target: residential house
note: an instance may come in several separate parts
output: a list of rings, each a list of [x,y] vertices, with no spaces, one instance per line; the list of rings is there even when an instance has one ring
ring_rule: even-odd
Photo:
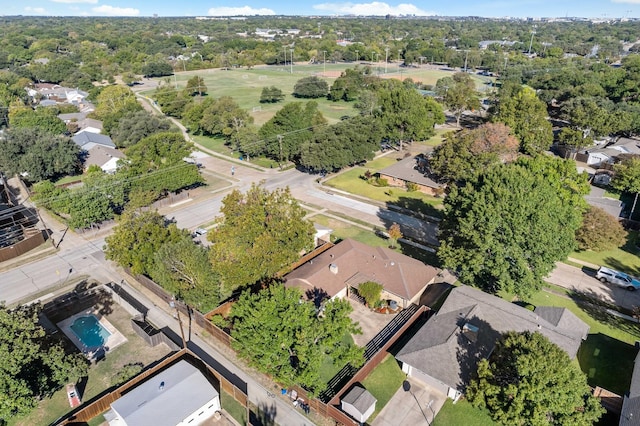
[[[33,98],[40,97],[40,105],[44,105],[54,103],[68,103],[76,106],[82,111],[92,111],[94,108],[92,104],[86,100],[88,93],[78,89],[64,87],[57,84],[47,83],[38,83],[31,87],[25,88],[29,96]]]
[[[363,386],[356,385],[341,398],[341,409],[355,419],[361,424],[364,424],[375,410],[377,399],[367,390]]]
[[[493,350],[495,343],[501,334],[509,331],[522,332],[540,332],[569,354],[571,358],[575,357],[582,341],[586,338],[590,327],[565,308],[549,307],[538,307],[532,311],[468,286],[461,286],[453,289],[438,313],[425,323],[397,354],[396,359],[401,362],[403,372],[428,384],[455,401],[461,396],[477,368],[478,361],[489,356]]]
[[[357,289],[360,284],[371,281],[381,284],[383,288],[382,298],[396,300],[400,306],[405,307],[412,303],[417,303],[422,293],[435,279],[439,270],[420,261],[384,247],[372,247],[351,239],[345,239],[286,275],[285,286],[301,288],[309,298],[317,298],[319,294],[327,298],[340,298],[348,296],[349,292]]]
[[[76,113],[71,113],[61,114],[57,117],[66,123],[64,124],[74,123],[78,128],[75,133],[79,133],[85,131],[93,133],[101,133],[103,126],[102,122],[98,120],[87,117],[88,112],[80,112]]]
[[[583,162],[590,166],[603,168],[614,163],[618,160],[620,155],[625,154],[640,155],[640,140],[625,138],[619,138],[617,141],[603,148],[588,148],[579,152],[576,156],[576,161]]]
[[[71,139],[83,150],[87,151],[94,146],[97,145],[105,146],[111,148],[116,148],[116,146],[113,142],[109,136],[91,132],[84,132],[76,134]]]
[[[169,426],[182,425],[196,426],[203,423],[221,409],[219,392],[199,370],[184,359],[143,382],[111,404],[111,409],[104,416],[111,426],[150,426],[165,425]]]
[[[83,164],[85,170],[89,168],[90,166],[95,165],[101,168],[106,173],[112,174],[116,172],[117,168],[117,164],[120,159],[125,158],[125,155],[119,150],[105,146],[96,144],[86,151],[87,154]]]
[[[442,186],[428,177],[428,164],[426,158],[422,155],[405,158],[383,169],[378,172],[379,176],[387,181],[389,186],[396,187],[406,187],[408,182],[417,185],[418,191],[431,195],[437,195],[441,190]]]
[[[633,372],[631,378],[631,382],[629,392],[624,396],[619,426],[636,426],[640,420],[640,350],[635,359]]]

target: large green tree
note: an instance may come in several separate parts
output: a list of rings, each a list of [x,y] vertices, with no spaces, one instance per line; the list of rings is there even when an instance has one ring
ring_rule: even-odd
[[[389,87],[378,91],[378,98],[379,110],[373,115],[382,122],[385,127],[385,134],[391,141],[398,142],[401,149],[403,142],[424,140],[434,135],[434,124],[442,124],[446,120],[441,106],[432,98],[421,95],[415,88],[390,83]]]
[[[111,133],[111,130],[116,127],[120,119],[144,108],[138,103],[134,94],[127,86],[112,85],[104,88],[96,98],[96,109],[91,113],[92,117],[103,121],[103,129],[107,134]]]
[[[80,354],[67,355],[59,343],[49,337],[39,323],[39,314],[40,306],[36,304],[10,309],[0,303],[0,354],[2,354],[0,365],[0,423],[4,424],[12,419],[29,413],[37,404],[39,400],[50,396],[67,382],[74,382],[87,374],[88,364],[85,358]]]
[[[303,144],[311,139],[314,131],[326,124],[326,120],[318,109],[318,104],[314,101],[309,101],[305,103],[299,102],[293,102],[286,105],[281,109],[268,121],[260,128],[259,133],[260,138],[264,141],[264,148],[263,152],[269,157],[279,161],[286,161],[297,159]]]
[[[437,253],[446,267],[457,270],[461,281],[493,292],[502,290],[521,295],[527,295],[540,288],[542,278],[549,274],[557,261],[564,259],[575,246],[575,233],[581,222],[581,215],[585,207],[582,197],[586,192],[586,181],[560,159],[547,159],[543,157],[493,166],[486,171],[475,175],[460,186],[453,185],[445,202],[444,218],[440,226],[441,245]]]
[[[583,215],[583,219],[581,227],[576,231],[576,239],[578,243],[578,247],[582,250],[604,251],[614,249],[623,246],[626,241],[627,233],[618,219],[614,217],[601,208],[590,206],[588,210]]]
[[[459,72],[450,77],[445,77],[437,81],[435,88],[436,92],[442,99],[445,106],[455,115],[457,127],[460,127],[460,118],[465,111],[476,110],[480,108],[480,103],[474,81],[468,73],[464,72]]]
[[[222,296],[218,277],[208,259],[208,250],[204,247],[198,245],[187,235],[175,242],[168,242],[162,245],[154,255],[155,265],[151,272],[151,277],[166,290],[201,312],[205,313],[218,306]]]
[[[553,141],[553,136],[551,123],[547,119],[548,114],[546,104],[537,98],[535,91],[529,87],[523,87],[513,94],[506,92],[501,92],[499,99],[498,110],[496,114],[492,117],[492,121],[504,123],[512,129],[516,137],[520,140],[521,146],[520,150],[527,154],[535,154],[549,149]]]
[[[321,98],[327,96],[329,89],[328,83],[324,80],[316,76],[308,76],[310,77],[305,77],[297,81],[294,87],[293,96],[300,98]]]
[[[199,76],[194,76],[187,81],[187,84],[184,90],[185,94],[189,96],[193,96],[197,94],[197,95],[201,96],[205,95],[208,90],[203,78]]]
[[[567,353],[540,333],[526,332],[522,333],[510,332],[503,335],[498,341],[489,359],[481,360],[478,365],[477,377],[469,385],[466,390],[466,397],[473,405],[488,409],[493,419],[502,425],[526,425],[535,426],[558,425],[594,425],[605,411],[597,398],[593,396],[585,375],[580,369],[577,363],[571,361]]]
[[[632,217],[637,203],[638,195],[640,192],[640,157],[631,157],[614,166],[615,174],[611,182],[611,184],[614,188],[631,193],[635,194],[634,200],[630,215]]]
[[[297,260],[302,252],[312,248],[314,229],[312,224],[304,218],[306,213],[291,195],[288,189],[277,189],[271,192],[259,186],[254,185],[244,194],[237,190],[233,191],[224,198],[221,211],[224,215],[218,227],[208,233],[208,238],[213,244],[210,249],[210,259],[215,269],[220,275],[224,290],[229,291],[239,287],[251,285],[262,279],[273,277],[282,269]]]
[[[64,122],[57,117],[58,111],[56,108],[46,107],[40,107],[34,110],[30,107],[19,107],[17,108],[11,108],[9,112],[9,123],[12,128],[39,128],[40,130],[44,130],[52,134],[62,134],[68,130]]]
[[[54,135],[37,127],[32,128],[17,128],[6,131],[3,138],[0,138],[0,169],[9,174],[22,174],[25,179],[31,182],[36,182],[48,179],[56,179],[66,175],[76,174],[80,168],[80,149],[70,138],[60,135]]]
[[[360,333],[360,328],[348,317],[353,308],[347,301],[340,299],[325,302],[319,309],[310,301],[303,301],[301,291],[297,289],[289,289],[280,284],[274,284],[256,294],[246,290],[232,309],[234,347],[240,355],[261,371],[272,375],[276,381],[285,386],[296,384],[303,386],[313,394],[317,394],[323,390],[326,384],[321,378],[323,362],[329,357],[336,366],[350,363],[355,366],[360,366],[363,361],[363,350],[353,344],[345,343],[345,334]]]
[[[118,147],[125,148],[134,145],[144,138],[153,134],[162,132],[173,131],[171,123],[168,119],[150,113],[145,110],[141,110],[129,116],[126,116],[120,119],[117,126],[112,130],[111,135],[113,141]],[[175,132],[179,131],[176,127]]]
[[[114,228],[114,232],[105,239],[105,250],[106,258],[114,261],[121,266],[131,268],[132,273],[152,275],[155,266],[155,255],[165,243],[174,243],[179,241],[187,234],[177,228],[175,224],[168,224],[165,218],[157,213],[150,211],[138,213],[129,211],[122,215],[117,226]]]
[[[469,177],[491,165],[515,160],[519,149],[519,141],[511,134],[511,130],[502,123],[488,123],[471,130],[465,130],[455,133],[449,133],[445,141],[434,149],[433,153],[429,160],[430,171],[444,181],[457,181]]]

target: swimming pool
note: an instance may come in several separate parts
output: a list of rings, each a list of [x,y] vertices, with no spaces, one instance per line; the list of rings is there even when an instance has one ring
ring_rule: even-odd
[[[90,315],[86,316],[77,317],[70,326],[71,329],[81,343],[88,348],[94,348],[103,346],[111,334],[99,321],[94,315]]]

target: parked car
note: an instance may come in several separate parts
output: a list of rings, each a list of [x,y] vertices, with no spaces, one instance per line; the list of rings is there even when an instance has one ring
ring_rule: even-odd
[[[640,280],[625,273],[621,272],[608,268],[604,267],[600,267],[596,274],[596,278],[605,283],[610,283],[626,289],[630,291],[633,291],[640,288]]]
[[[195,235],[197,236],[201,236],[206,234],[207,232],[207,230],[203,228],[196,228],[194,232]]]

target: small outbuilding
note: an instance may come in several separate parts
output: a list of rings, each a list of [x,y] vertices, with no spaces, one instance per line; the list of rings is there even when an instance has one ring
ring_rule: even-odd
[[[374,412],[377,400],[370,392],[361,386],[355,385],[350,391],[345,394],[341,400],[341,407],[343,411],[351,416],[361,424],[364,424],[367,420]]]

